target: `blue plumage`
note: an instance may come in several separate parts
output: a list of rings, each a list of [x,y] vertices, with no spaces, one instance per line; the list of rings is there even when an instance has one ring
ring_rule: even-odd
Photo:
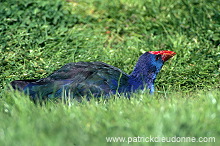
[[[12,87],[21,91],[23,91],[30,96],[32,100],[39,99],[44,99],[57,97],[58,98],[65,94],[67,97],[75,98],[80,101],[83,95],[84,96],[90,99],[91,95],[98,98],[102,95],[107,96],[111,94],[120,93],[127,93],[134,92],[137,90],[147,88],[150,90],[150,94],[154,92],[154,82],[165,61],[175,55],[175,52],[169,51],[151,51],[145,53],[141,55],[132,73],[129,75],[117,68],[102,62],[85,62],[69,63],[65,65],[47,77],[37,80],[36,79],[30,80],[16,80],[11,83]]]

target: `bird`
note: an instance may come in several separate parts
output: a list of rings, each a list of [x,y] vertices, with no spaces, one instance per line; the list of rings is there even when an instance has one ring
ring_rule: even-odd
[[[149,89],[149,93],[152,94],[155,92],[154,82],[164,63],[176,54],[175,52],[167,50],[160,51],[150,51],[146,52],[140,56],[132,72],[129,75],[118,68],[102,62],[76,62],[68,63],[63,66],[45,78],[38,79],[15,80],[10,83],[12,88],[23,92],[29,96],[33,100],[39,99],[42,100],[54,98],[60,98],[64,95],[70,98],[75,98],[80,102],[84,96],[89,100],[93,97],[108,97],[111,95],[118,93],[129,94],[146,88]]]

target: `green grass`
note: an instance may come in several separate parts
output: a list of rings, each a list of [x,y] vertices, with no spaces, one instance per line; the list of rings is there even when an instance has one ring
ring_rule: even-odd
[[[72,1],[56,0],[52,1],[46,0],[2,0],[0,6],[0,99],[0,145],[90,145],[127,145],[127,143],[106,143],[106,136],[136,137],[141,136],[161,136],[170,137],[174,136],[199,137],[216,137],[216,143],[197,143],[207,145],[219,144],[220,132],[219,124],[220,120],[220,65],[220,30],[220,6],[218,1],[204,0],[158,0],[154,1],[146,0],[84,0]],[[107,102],[103,100],[99,101],[93,100],[89,102],[67,104],[50,102],[42,106],[34,105],[27,96],[17,92],[13,92],[7,88],[10,81],[20,79],[43,78],[66,63],[82,61],[101,61],[117,67],[128,73],[132,71],[134,65],[140,55],[146,51],[155,50],[167,50],[173,50],[178,54],[165,64],[156,81],[156,92],[154,96],[147,95],[147,91],[133,94],[130,101],[118,96],[113,97]],[[147,143],[132,143],[139,145],[144,145]],[[191,145],[195,143],[181,143],[185,145]],[[162,143],[149,143],[154,146]]]

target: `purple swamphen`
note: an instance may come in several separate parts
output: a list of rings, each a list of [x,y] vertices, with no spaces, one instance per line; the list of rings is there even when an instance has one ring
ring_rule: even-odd
[[[32,100],[40,99],[44,99],[57,97],[61,97],[63,95],[80,100],[82,96],[86,96],[88,99],[93,96],[95,97],[106,96],[117,93],[129,93],[134,92],[137,90],[143,90],[145,87],[149,89],[151,94],[154,92],[154,82],[157,75],[165,62],[176,54],[175,52],[171,51],[163,50],[165,51],[150,51],[145,53],[140,56],[131,74],[129,75],[117,68],[102,62],[85,62],[69,63],[57,70],[47,77],[42,79],[20,80],[16,80],[11,82],[12,87],[18,90],[23,91],[30,96]]]

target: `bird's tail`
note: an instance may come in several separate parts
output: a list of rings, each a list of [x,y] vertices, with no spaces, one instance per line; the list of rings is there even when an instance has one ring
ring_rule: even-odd
[[[13,81],[10,83],[13,88],[19,90],[19,91],[23,91],[24,88],[29,84],[37,81],[38,80],[40,79],[30,79],[28,80],[17,80]]]

